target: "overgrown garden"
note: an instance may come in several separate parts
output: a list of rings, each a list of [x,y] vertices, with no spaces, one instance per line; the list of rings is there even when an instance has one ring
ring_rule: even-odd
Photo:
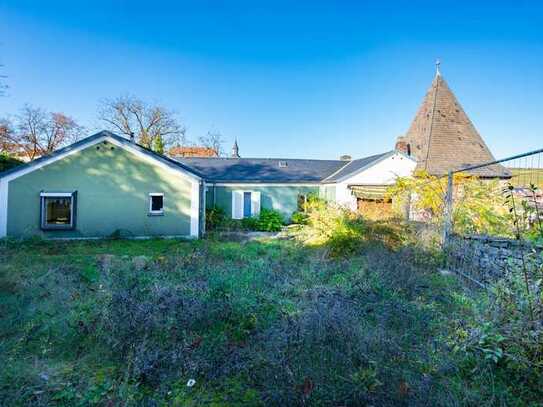
[[[440,272],[443,259],[440,251],[422,242],[416,228],[401,222],[373,222],[313,197],[295,218],[299,225],[276,237],[244,242],[223,241],[218,233],[202,241],[153,240],[143,241],[111,240],[81,242],[9,241],[0,242],[0,364],[0,405],[113,405],[244,406],[475,405],[539,405],[543,397],[543,367],[542,292],[539,285],[527,295],[521,269],[494,284],[488,291],[468,288],[456,276]],[[266,229],[276,215],[263,212],[254,225],[234,226]]]

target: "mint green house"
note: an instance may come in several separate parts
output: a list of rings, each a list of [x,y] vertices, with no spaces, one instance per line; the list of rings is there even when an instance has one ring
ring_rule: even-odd
[[[205,233],[205,209],[220,205],[234,220],[258,215],[262,207],[279,210],[287,221],[309,194],[316,194],[330,201],[356,209],[358,200],[367,198],[360,193],[369,187],[372,191],[393,183],[397,176],[409,176],[417,164],[412,158],[395,151],[356,160],[323,160],[240,158],[237,152],[237,143],[232,158],[170,158],[151,151],[125,138],[105,130],[42,158],[0,174],[0,237],[18,237],[41,236],[45,238],[96,238],[117,235],[133,238],[155,236],[198,238]]]
[[[124,138],[108,132],[101,132],[54,153],[7,172],[0,174],[0,237],[14,237],[41,236],[47,238],[89,238],[109,236],[117,233],[129,237],[160,236],[199,237],[202,226],[202,178],[184,165],[152,152]]]

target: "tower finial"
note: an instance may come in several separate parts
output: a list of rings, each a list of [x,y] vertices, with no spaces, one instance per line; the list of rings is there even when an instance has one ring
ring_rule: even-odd
[[[440,66],[441,62],[439,58],[437,58],[435,63],[436,67],[436,76],[440,76],[441,74],[440,70]]]

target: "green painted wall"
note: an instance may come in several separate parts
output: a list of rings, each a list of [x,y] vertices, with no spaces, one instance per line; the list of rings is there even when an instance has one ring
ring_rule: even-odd
[[[46,237],[92,237],[107,236],[119,229],[126,235],[139,236],[168,235],[190,235],[190,212],[191,182],[189,177],[159,167],[123,149],[108,143],[100,143],[9,182],[8,187],[8,214],[7,235],[17,237],[35,235]],[[40,192],[69,192],[77,191],[76,231],[40,231]],[[152,192],[164,192],[164,216],[148,216],[149,202],[148,194]]]
[[[335,201],[336,197],[336,186],[334,185],[322,185],[320,188],[320,197],[325,200],[331,202]]]
[[[221,186],[215,187],[215,202],[213,196],[214,185],[208,185],[208,190],[206,194],[206,206],[209,208],[213,206],[214,202],[225,210],[227,215],[231,217],[232,211],[232,190],[257,191],[261,193],[261,208],[274,209],[279,211],[288,219],[297,209],[298,194],[319,194],[319,185],[311,186],[256,186],[248,185],[244,187],[238,186],[233,187],[227,186]]]

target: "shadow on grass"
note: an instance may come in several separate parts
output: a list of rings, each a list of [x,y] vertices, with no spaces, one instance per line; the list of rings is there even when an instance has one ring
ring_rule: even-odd
[[[244,242],[154,240],[145,241],[3,242],[0,251],[0,274],[1,346],[0,401],[2,405],[25,404],[37,405],[107,403],[197,405],[215,403],[219,405],[440,405],[463,401],[483,403],[479,392],[464,388],[468,383],[458,375],[461,369],[448,339],[453,322],[469,311],[457,300],[461,293],[453,278],[435,273],[440,257],[407,243],[392,250],[379,242],[367,241],[348,257],[331,258],[326,245],[307,246],[296,240],[267,240]]]

